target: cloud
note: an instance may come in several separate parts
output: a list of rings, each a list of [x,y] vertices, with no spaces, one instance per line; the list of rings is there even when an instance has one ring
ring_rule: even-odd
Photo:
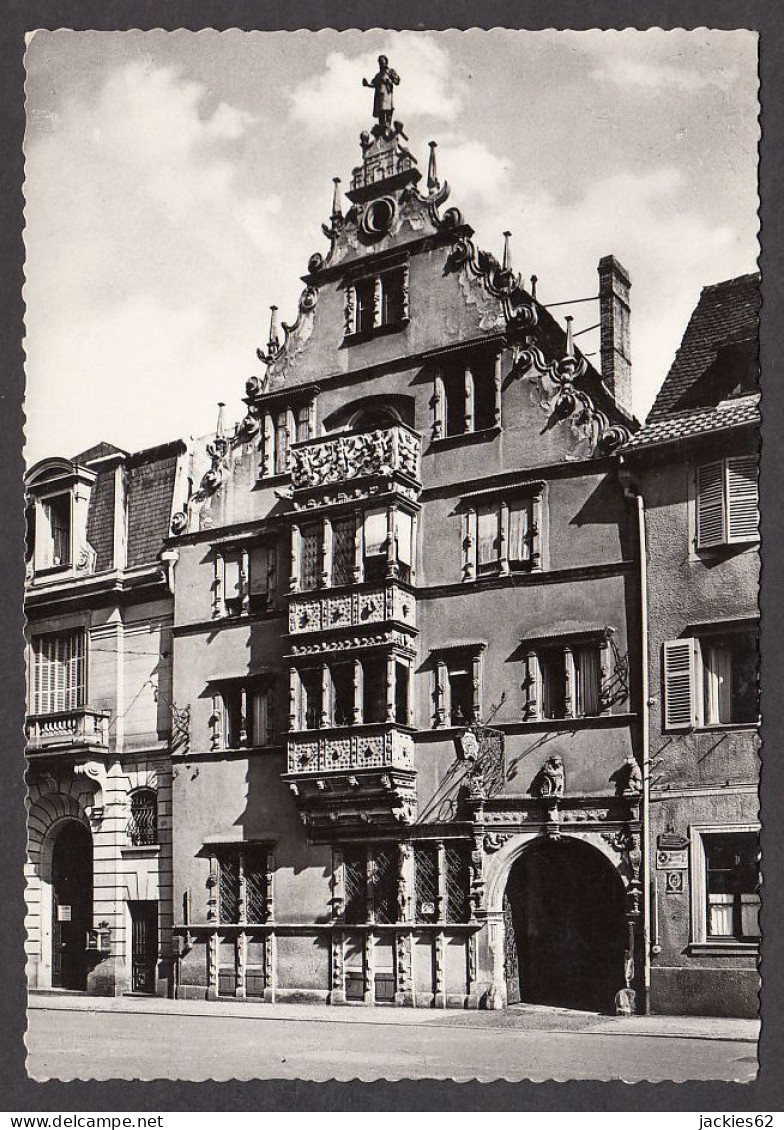
[[[369,122],[372,92],[365,90],[365,98],[359,97],[363,77],[369,80],[376,74],[378,54],[387,53],[391,67],[401,75],[401,82],[394,95],[395,115],[405,122],[426,116],[446,120],[453,120],[462,106],[463,81],[456,73],[448,52],[433,39],[412,33],[397,33],[381,50],[351,57],[337,51],[327,55],[324,71],[294,88],[290,95],[291,115],[296,122],[319,132],[342,133],[353,125],[360,128]]]
[[[466,219],[477,228],[477,243],[500,256],[504,228],[513,230],[512,253],[514,267],[528,279],[532,273],[538,276],[538,298],[546,304],[588,297],[597,293],[596,265],[602,256],[611,252],[626,266],[632,277],[632,351],[634,375],[635,411],[644,417],[667,372],[702,286],[755,269],[747,248],[753,243],[750,232],[740,231],[728,224],[714,223],[685,196],[683,174],[674,167],[662,167],[646,173],[614,173],[595,180],[581,192],[566,199],[518,183],[514,170],[510,171],[510,191],[505,191],[502,178],[499,190],[484,194],[481,210],[468,210]],[[567,312],[575,315],[575,330],[586,329],[598,320],[598,308],[589,302],[552,311],[560,320]],[[598,349],[598,332],[583,334],[580,344],[587,353]],[[456,203],[463,197],[461,174],[457,170],[452,180]]]
[[[739,77],[737,67],[701,69],[695,65],[656,62],[646,58],[620,55],[609,59],[603,66],[594,70],[591,77],[600,82],[608,82],[627,88],[632,86],[652,89],[675,89],[692,93],[710,86],[716,86],[724,90],[731,90]]]
[[[70,449],[97,438],[116,439],[103,431],[116,425],[119,443],[140,446],[201,426],[206,405],[240,391],[253,363],[253,349],[266,335],[260,283],[290,251],[306,256],[280,222],[281,196],[248,191],[240,175],[245,147],[253,141],[255,118],[240,107],[212,100],[205,85],[184,79],[176,69],[137,61],[109,71],[91,101],[74,97],[64,101],[56,120],[26,144],[27,359],[28,413],[34,419],[37,442],[47,449],[64,444],[60,422],[73,416],[66,446]],[[150,405],[147,412],[128,411],[131,402]]]
[[[461,199],[468,201],[494,199],[508,190],[511,162],[496,155],[481,141],[447,133],[439,142],[437,152],[439,178],[458,185]]]

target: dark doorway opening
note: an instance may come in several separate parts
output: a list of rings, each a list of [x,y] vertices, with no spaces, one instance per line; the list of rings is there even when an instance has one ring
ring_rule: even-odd
[[[156,987],[156,973],[158,957],[158,902],[150,900],[129,901],[132,929],[131,966],[131,986],[133,992],[154,994]]]
[[[612,1013],[616,992],[624,986],[624,963],[626,939],[623,883],[614,868],[597,849],[579,840],[564,838],[534,844],[523,853],[510,870],[505,897],[505,919],[507,926],[506,965],[508,1000]]]
[[[92,926],[93,894],[93,863],[92,838],[88,829],[78,821],[68,820],[57,833],[53,846],[52,865],[52,908],[53,914],[52,937],[53,941],[52,980],[53,987],[82,991],[86,989],[87,967],[86,935]]]

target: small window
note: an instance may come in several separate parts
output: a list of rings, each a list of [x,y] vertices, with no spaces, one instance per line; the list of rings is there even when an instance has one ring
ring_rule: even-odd
[[[247,742],[249,746],[260,747],[270,744],[272,733],[272,725],[273,689],[271,685],[250,686],[247,692],[248,711],[247,728]]]
[[[306,404],[299,407],[297,411],[296,422],[296,442],[304,442],[311,438],[310,419],[310,406]]]
[[[278,414],[275,425],[276,440],[275,449],[275,474],[281,475],[287,473],[289,469],[289,449],[290,439],[288,411],[284,410]]]
[[[127,831],[130,844],[135,847],[150,846],[158,843],[157,817],[157,798],[155,790],[147,788],[135,790],[130,796],[130,817]]]
[[[410,668],[407,664],[397,661],[395,665],[395,719],[399,725],[409,725],[409,694]]]
[[[387,561],[388,521],[386,509],[374,509],[366,512],[364,518],[364,548],[363,573],[365,582],[375,583],[384,579],[386,575]]]
[[[687,637],[665,642],[663,651],[665,724],[667,729],[686,729],[698,726],[716,726],[738,724],[756,724],[759,715],[758,680],[758,636],[756,630],[735,630],[723,633],[716,631],[697,637]]]
[[[513,496],[468,506],[465,513],[463,537],[464,545],[464,576],[468,578],[501,575],[506,575],[511,572],[530,570],[538,559],[538,552],[535,548],[535,527],[533,513],[534,499],[530,496]]]
[[[482,432],[499,426],[501,417],[500,384],[496,379],[496,359],[493,355],[473,353],[445,360],[436,371],[434,405],[434,438],[454,437],[476,432]]]
[[[249,845],[243,848],[226,848],[217,856],[218,878],[218,919],[221,924],[236,924],[243,922],[254,924],[264,924],[269,918],[269,905],[268,894],[270,879],[270,861],[267,848],[262,845]]]
[[[42,533],[40,549],[40,568],[61,568],[71,565],[71,494],[65,494],[48,499],[42,503],[42,512],[44,520],[44,529],[38,532]]]
[[[473,718],[473,705],[474,699],[472,674],[470,661],[467,657],[464,661],[453,661],[448,668],[449,697],[450,705],[450,725],[455,726],[467,725]]]
[[[300,724],[306,729],[318,729],[321,724],[322,696],[322,676],[320,668],[305,668],[299,671],[302,695],[301,700],[301,711]]]
[[[353,663],[343,663],[331,666],[332,700],[332,721],[334,726],[349,726],[353,723],[354,713],[354,668]]]
[[[759,857],[758,836],[756,832],[703,833],[706,874],[706,934],[708,939],[758,940],[760,936],[759,919],[760,898],[759,893]]]
[[[381,325],[393,325],[402,321],[405,315],[405,273],[403,268],[384,272],[381,276]]]
[[[231,749],[269,745],[272,737],[272,724],[274,685],[271,679],[257,679],[244,682],[239,681],[227,683],[214,700],[213,724],[213,749]]]
[[[224,554],[221,559],[223,568],[223,605],[226,616],[238,616],[242,612],[244,583],[243,568],[243,561],[241,552],[237,551]]]
[[[300,555],[300,586],[302,590],[309,590],[317,588],[321,584],[323,536],[322,523],[318,522],[303,526],[301,530]]]
[[[759,538],[758,461],[756,454],[729,458],[700,466],[697,471],[697,547],[702,549],[731,544],[754,542]]]
[[[386,720],[386,658],[374,656],[362,659],[363,685],[363,723],[378,723]]]
[[[273,544],[260,544],[252,547],[250,551],[249,560],[250,575],[249,580],[249,610],[252,614],[256,614],[270,611],[274,607],[277,566],[277,546]]]
[[[238,855],[227,853],[218,860],[219,873],[218,878],[218,916],[221,923],[233,924],[239,922],[240,896],[240,868]]]
[[[374,325],[374,302],[375,280],[371,278],[367,278],[358,281],[355,285],[356,317],[356,333],[363,334],[372,332]]]
[[[346,922],[356,924],[365,923],[367,919],[367,853],[364,844],[356,847],[347,847],[344,852],[343,862],[344,916]]]
[[[332,584],[336,586],[351,584],[354,579],[355,551],[355,517],[351,516],[332,519]]]
[[[543,717],[547,719],[558,719],[566,717],[566,661],[563,647],[543,650],[539,658],[542,687]]]
[[[604,645],[601,639],[590,639],[582,642],[568,643],[555,643],[529,652],[527,674],[523,686],[526,693],[525,716],[528,720],[551,720],[597,716],[603,711],[602,686],[602,649]]]

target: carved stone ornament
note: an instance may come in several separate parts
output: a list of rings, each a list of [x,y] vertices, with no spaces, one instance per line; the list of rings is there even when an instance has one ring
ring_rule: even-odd
[[[483,841],[484,848],[487,853],[496,853],[507,841],[513,837],[514,833],[510,832],[486,832]]]
[[[630,752],[625,759],[621,767],[611,775],[610,781],[615,783],[616,796],[636,797],[641,795],[643,790],[643,782],[642,771],[633,754]]]
[[[464,270],[470,275],[480,280],[487,292],[500,301],[509,335],[526,335],[538,325],[537,311],[523,288],[521,276],[502,266],[491,253],[477,249],[472,239],[466,234],[461,234],[454,243],[447,260],[444,273],[458,272]],[[462,218],[456,209],[449,209],[441,222],[456,226]]]
[[[558,755],[551,755],[545,762],[538,775],[537,793],[542,800],[549,800],[564,797],[565,776],[562,758]]]
[[[611,454],[629,440],[631,434],[628,428],[619,424],[612,424],[606,414],[596,407],[590,395],[582,389],[575,386],[575,382],[584,376],[587,371],[587,363],[584,358],[576,356],[568,343],[566,356],[549,364],[539,348],[529,342],[523,347],[517,349],[513,371],[520,374],[535,372],[544,384],[550,383],[554,390],[551,405],[552,415],[558,420],[565,420],[572,417],[585,429],[594,451],[601,455]]]
[[[341,435],[314,445],[308,445],[291,451],[291,463],[292,483],[295,489],[310,488],[363,476],[390,475],[397,471],[417,479],[419,472],[419,441],[408,432],[399,427],[356,435]]]

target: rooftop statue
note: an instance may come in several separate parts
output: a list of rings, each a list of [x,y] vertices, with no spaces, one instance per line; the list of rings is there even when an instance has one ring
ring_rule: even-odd
[[[364,87],[372,87],[375,91],[373,107],[373,116],[377,118],[382,131],[390,130],[394,111],[393,98],[393,89],[400,81],[398,74],[388,66],[388,58],[382,54],[378,59],[379,71],[371,81],[363,78],[362,82]]]

